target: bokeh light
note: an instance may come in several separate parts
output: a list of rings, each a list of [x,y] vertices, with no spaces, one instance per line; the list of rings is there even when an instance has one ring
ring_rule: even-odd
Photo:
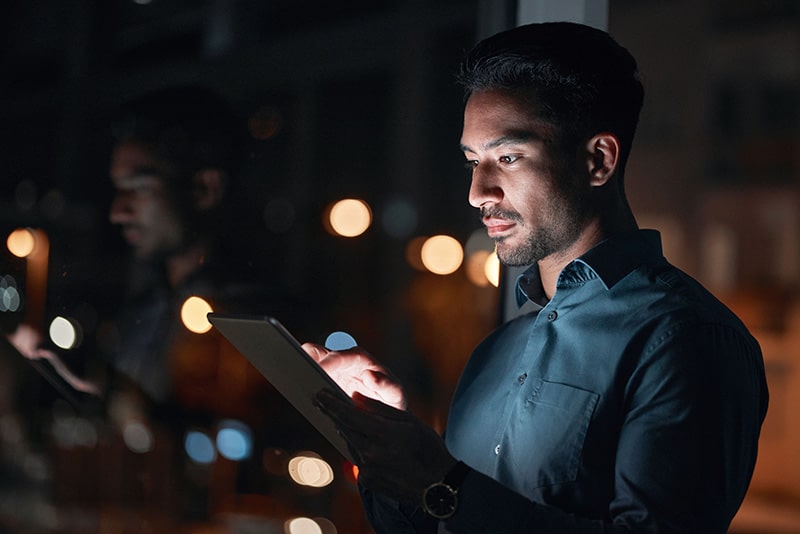
[[[466,269],[467,275],[471,282],[480,287],[485,287],[490,285],[499,286],[499,263],[494,252],[495,248],[493,240],[489,238],[485,228],[480,228],[473,231],[467,240],[465,246],[465,253],[467,257]]]
[[[463,250],[460,243],[453,237],[445,235],[436,235],[427,239],[423,245],[421,251],[421,256],[424,266],[430,271],[436,274],[445,275],[455,272],[460,266],[463,260]]]
[[[489,254],[485,261],[485,275],[489,282],[491,284],[495,287],[499,287],[500,279],[500,262],[496,252],[494,251]]]
[[[334,475],[331,465],[314,453],[301,453],[291,458],[288,464],[288,468],[289,474],[293,481],[300,485],[319,488],[329,485],[334,480]]]
[[[212,462],[216,459],[216,451],[211,437],[204,433],[199,431],[194,430],[187,432],[184,442],[184,447],[185,451],[191,460],[200,464],[208,464]]]
[[[10,233],[7,239],[7,247],[10,252],[17,257],[24,258],[28,256],[33,252],[35,244],[35,238],[34,234],[30,229],[24,228],[14,230]]]
[[[427,236],[417,236],[409,241],[406,246],[405,253],[406,260],[415,270],[422,271],[427,271],[422,261],[421,251],[423,246],[427,239]]]
[[[216,444],[220,455],[230,460],[237,461],[243,460],[249,458],[252,450],[252,433],[248,426],[240,421],[232,420],[223,420],[217,433]]]
[[[372,214],[370,208],[364,201],[357,199],[343,199],[333,204],[330,208],[328,215],[328,222],[333,232],[344,237],[355,237],[364,233],[370,226],[372,219]]]
[[[314,520],[320,528],[322,534],[337,534],[337,530],[333,522],[326,518],[322,517],[315,517]]]
[[[324,345],[328,350],[337,351],[347,350],[358,345],[354,337],[347,333],[340,331],[330,333],[325,341]]]
[[[12,275],[5,275],[0,278],[0,312],[15,312],[20,309],[21,301],[21,295],[18,291],[16,281]]]
[[[467,276],[470,281],[477,286],[482,287],[487,287],[490,283],[487,277],[486,270],[486,261],[491,253],[489,251],[481,250],[477,250],[468,256],[465,267]]]
[[[306,517],[297,517],[287,521],[284,528],[286,534],[323,534],[322,528],[317,522],[310,518]]]
[[[81,334],[81,330],[80,325],[65,317],[58,316],[51,321],[48,332],[51,340],[54,344],[60,348],[67,350],[73,349],[80,344]]]
[[[152,432],[147,425],[139,421],[130,421],[124,427],[122,435],[125,445],[133,452],[141,454],[151,451],[154,445],[154,437]]]
[[[79,417],[73,413],[69,413],[61,407],[54,406],[52,424],[50,430],[53,438],[58,445],[65,448],[80,447],[85,447],[90,448],[96,446],[98,439],[98,433],[93,422],[85,417]]]
[[[199,296],[193,296],[186,299],[181,309],[181,319],[184,325],[189,331],[200,334],[208,332],[212,327],[207,318],[207,314],[213,311],[211,305]]]

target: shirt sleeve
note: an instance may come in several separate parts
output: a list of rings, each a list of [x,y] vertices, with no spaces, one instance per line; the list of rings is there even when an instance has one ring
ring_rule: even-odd
[[[725,532],[745,495],[755,464],[758,440],[767,405],[767,389],[760,348],[752,336],[735,327],[727,325],[686,323],[673,326],[645,347],[642,360],[628,381],[623,425],[618,444],[615,472],[615,497],[608,509],[616,524],[629,528],[647,525],[658,531],[681,532]]]
[[[379,493],[373,492],[359,483],[358,487],[364,510],[367,517],[376,534],[436,534],[438,526],[436,520],[426,514],[420,507],[406,506]]]

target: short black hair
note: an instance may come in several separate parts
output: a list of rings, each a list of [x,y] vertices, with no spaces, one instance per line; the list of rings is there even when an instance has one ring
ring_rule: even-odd
[[[240,154],[243,138],[240,121],[232,109],[221,96],[209,89],[201,86],[174,86],[146,94],[123,105],[112,124],[112,132],[115,142],[136,142],[149,148],[159,160],[169,167],[173,176],[165,177],[174,180],[187,180],[197,171],[210,168],[218,169],[230,176],[235,175],[241,162]]]
[[[605,130],[619,137],[622,149],[620,171],[622,172],[630,152],[644,97],[644,88],[636,61],[629,51],[620,45],[606,32],[581,24],[566,22],[550,22],[524,25],[498,33],[480,42],[466,55],[457,78],[465,90],[465,99],[475,92],[492,89],[507,90],[535,100],[541,117],[559,128],[566,142],[579,142]]]

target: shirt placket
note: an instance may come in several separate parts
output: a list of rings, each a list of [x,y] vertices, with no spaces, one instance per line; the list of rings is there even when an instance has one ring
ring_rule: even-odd
[[[491,443],[490,462],[496,473],[500,468],[503,461],[504,440],[510,424],[510,419],[516,408],[532,393],[531,378],[539,378],[535,376],[537,364],[541,359],[543,351],[547,342],[547,330],[552,322],[557,316],[557,304],[554,299],[548,303],[538,313],[530,326],[525,348],[516,364],[510,367],[506,381],[509,391],[500,420],[498,427]]]

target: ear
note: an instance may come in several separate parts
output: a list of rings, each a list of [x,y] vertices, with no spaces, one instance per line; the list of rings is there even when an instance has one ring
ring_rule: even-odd
[[[613,134],[607,132],[603,132],[592,137],[587,143],[587,162],[590,179],[590,185],[595,187],[604,185],[615,175],[620,159],[620,143],[617,137]]]
[[[213,168],[208,168],[196,172],[193,178],[194,196],[194,206],[196,210],[201,211],[209,210],[219,205],[225,192],[226,180],[227,176],[224,172]]]

